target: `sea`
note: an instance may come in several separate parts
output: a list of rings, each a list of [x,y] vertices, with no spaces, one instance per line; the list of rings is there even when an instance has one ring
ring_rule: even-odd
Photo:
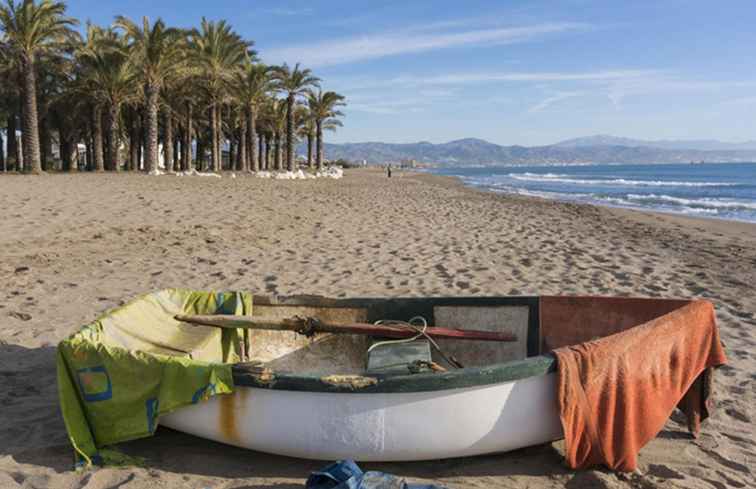
[[[506,193],[635,209],[659,211],[710,218],[756,222],[756,163],[735,163],[731,164],[708,163],[700,164],[619,164],[457,167],[433,168],[432,173],[458,176],[468,185],[496,192]]]

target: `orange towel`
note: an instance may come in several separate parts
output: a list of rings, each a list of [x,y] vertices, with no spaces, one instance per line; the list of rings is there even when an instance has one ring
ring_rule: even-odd
[[[558,401],[565,438],[567,463],[574,469],[600,464],[619,471],[632,471],[636,469],[638,451],[661,430],[677,404],[688,416],[691,429],[696,436],[700,421],[708,416],[709,368],[726,363],[726,359],[719,337],[712,304],[706,301],[694,301],[661,317],[604,338],[554,350],[558,363]]]

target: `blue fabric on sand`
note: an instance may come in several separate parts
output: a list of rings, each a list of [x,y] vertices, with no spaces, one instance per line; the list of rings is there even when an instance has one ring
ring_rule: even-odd
[[[342,460],[334,463],[312,473],[308,478],[305,489],[445,489],[441,486],[420,484],[407,484],[404,479],[393,475],[375,471],[364,472],[351,460]]]

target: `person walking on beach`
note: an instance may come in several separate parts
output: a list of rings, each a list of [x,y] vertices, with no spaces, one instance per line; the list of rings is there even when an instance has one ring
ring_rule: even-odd
[[[390,178],[391,178],[392,174],[391,166],[390,163],[387,167],[387,177]]]

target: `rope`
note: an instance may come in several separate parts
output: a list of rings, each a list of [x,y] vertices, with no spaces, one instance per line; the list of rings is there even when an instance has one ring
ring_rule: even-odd
[[[368,353],[378,346],[388,344],[398,344],[411,342],[425,335],[425,332],[428,326],[426,321],[422,316],[417,316],[412,318],[407,322],[395,320],[379,320],[374,323],[374,325],[388,324],[395,325],[418,331],[418,332],[415,336],[407,338],[394,340],[387,340],[375,343],[368,348]],[[416,320],[422,321],[423,329],[419,332],[415,326],[410,323]]]
[[[427,334],[428,323],[424,317],[420,316],[415,316],[408,321],[390,320],[379,320],[374,323],[375,325],[386,324],[394,325],[415,331],[417,333],[414,337],[394,340],[386,340],[375,343],[368,348],[368,353],[380,345],[408,343],[416,340],[421,337],[425,337],[446,363],[455,368],[464,368],[457,360],[452,357],[447,357],[433,338]],[[422,329],[411,323],[418,321],[422,322]]]

